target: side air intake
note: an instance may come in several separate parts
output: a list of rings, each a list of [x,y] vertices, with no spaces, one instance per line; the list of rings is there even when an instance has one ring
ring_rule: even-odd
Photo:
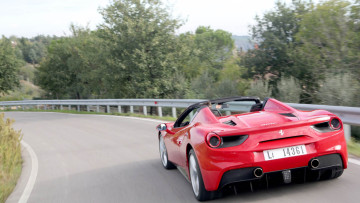
[[[234,121],[230,120],[223,122],[223,124],[231,125],[232,126],[236,126],[236,123]]]

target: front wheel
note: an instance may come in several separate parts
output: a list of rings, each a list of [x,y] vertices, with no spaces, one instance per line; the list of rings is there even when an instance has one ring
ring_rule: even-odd
[[[162,135],[160,135],[159,142],[159,147],[160,157],[163,167],[167,169],[171,169],[175,168],[174,164],[171,163],[168,159],[167,151],[164,140]]]
[[[194,150],[191,149],[189,153],[189,167],[190,179],[193,191],[194,194],[197,200],[202,201],[210,200],[216,197],[221,195],[221,193],[216,191],[207,191],[205,188],[203,180],[199,166]]]

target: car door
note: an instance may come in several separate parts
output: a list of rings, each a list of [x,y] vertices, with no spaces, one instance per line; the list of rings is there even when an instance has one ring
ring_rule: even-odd
[[[178,118],[182,120],[178,120],[174,125],[174,127],[172,130],[175,134],[171,136],[169,145],[170,143],[172,150],[172,151],[167,153],[171,153],[172,158],[171,162],[172,161],[176,164],[182,166],[184,161],[184,158],[182,153],[180,153],[180,148],[183,144],[183,141],[185,137],[189,135],[189,131],[191,128],[192,124],[191,122],[196,115],[198,108],[194,108],[194,109],[189,110],[186,115],[185,114],[183,118]]]

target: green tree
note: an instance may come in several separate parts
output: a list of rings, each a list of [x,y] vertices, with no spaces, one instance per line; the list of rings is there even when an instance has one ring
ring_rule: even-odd
[[[57,37],[52,37],[48,36],[38,35],[38,36],[31,38],[26,38],[22,37],[22,38],[11,37],[13,41],[17,43],[16,47],[20,52],[18,58],[22,59],[28,63],[35,64],[39,64],[46,56],[47,52],[47,48],[52,40],[57,39]]]
[[[177,56],[176,52],[178,48],[175,32],[181,24],[178,19],[173,19],[167,9],[160,0],[113,0],[110,5],[100,11],[104,19],[104,23],[99,26],[101,37],[108,42],[108,46],[111,53],[110,63],[110,67],[107,72],[108,76],[107,80],[111,82],[112,86],[110,91],[112,92],[111,96],[115,98],[164,98],[176,95],[174,91],[171,79],[178,69]]]
[[[59,99],[64,98],[71,83],[69,75],[69,69],[67,63],[68,58],[71,56],[68,50],[71,48],[68,44],[69,39],[65,38],[59,40],[53,41],[48,48],[48,52],[49,52],[48,56],[45,61],[41,63],[36,76],[36,82],[41,88],[45,90],[50,98],[54,98]]]
[[[238,95],[242,93],[246,86],[246,80],[242,79],[242,70],[236,62],[238,60],[234,57],[234,42],[231,33],[221,30],[214,30],[209,27],[201,26],[196,29],[194,34],[189,32],[181,35],[178,37],[179,45],[179,52],[181,53],[179,63],[180,69],[184,74],[190,84],[190,88],[187,92],[186,98],[216,98],[225,96]]]
[[[195,34],[187,33],[180,35],[181,46],[185,50],[182,56],[183,59],[181,64],[182,70],[189,79],[192,79],[197,77],[207,71],[213,78],[216,82],[219,78],[219,75],[221,70],[226,62],[232,57],[234,49],[234,41],[231,36],[232,34],[223,30],[214,30],[209,27],[200,26],[196,29]]]
[[[298,79],[300,85],[304,90],[301,92],[308,92],[308,89],[314,91],[314,84],[301,80],[306,76],[313,76],[310,70],[305,67],[300,67],[299,58],[298,54],[294,50],[298,45],[294,36],[298,33],[302,17],[312,5],[311,3],[308,4],[301,1],[293,1],[290,6],[280,2],[277,2],[275,7],[272,11],[265,13],[262,18],[256,16],[256,25],[251,27],[252,38],[257,44],[256,48],[249,51],[242,57],[241,64],[245,66],[248,70],[246,76],[255,79],[267,80],[272,91],[272,95],[277,96],[279,92],[277,85],[283,76],[287,77],[292,76]],[[302,102],[311,102],[304,93],[302,96]],[[315,81],[315,79],[311,77],[310,81]]]
[[[16,58],[15,50],[12,46],[12,44],[10,40],[4,37],[3,36],[0,40],[0,94],[2,94],[6,93],[10,90],[13,90],[14,88],[19,86],[19,80],[17,75],[17,71],[20,65],[21,65],[20,61]]]
[[[106,60],[109,58],[106,49],[103,48],[103,41],[93,32],[86,28],[77,27],[72,24],[70,28],[72,36],[53,41],[48,48],[48,57],[43,61],[38,69],[37,76],[37,83],[45,90],[46,90],[50,98],[73,98],[80,99],[96,97],[97,98],[101,98],[105,96],[107,92],[104,73],[106,72]]]
[[[310,8],[308,12],[303,15],[299,31],[296,35],[296,39],[299,45],[296,48],[296,64],[298,72],[303,73],[305,69],[307,74],[301,74],[302,85],[306,87],[314,87],[305,93],[310,97],[313,97],[321,94],[316,94],[323,80],[326,79],[324,73],[342,74],[352,70],[354,74],[358,72],[360,66],[359,34],[357,22],[358,14],[356,14],[356,5],[351,6],[350,2],[342,0],[328,0],[320,3]],[[317,103],[323,98],[318,97]],[[349,19],[349,13],[352,14]],[[309,90],[308,88],[304,90]]]
[[[316,68],[320,73],[332,69],[332,71],[341,70],[348,67],[352,63],[348,63],[353,54],[351,49],[353,42],[352,38],[354,35],[351,30],[348,22],[349,2],[341,0],[328,0],[330,1],[323,2],[319,4],[306,14],[304,14],[301,22],[300,31],[296,34],[297,39],[301,44],[301,52],[307,57],[313,59],[309,65]]]
[[[234,48],[234,41],[231,36],[233,35],[227,31],[221,30],[214,30],[209,27],[199,26],[195,32],[195,44],[198,51],[197,55],[201,61],[207,63],[207,65],[214,68],[219,69],[223,68],[223,63],[227,60],[232,56],[232,52]]]

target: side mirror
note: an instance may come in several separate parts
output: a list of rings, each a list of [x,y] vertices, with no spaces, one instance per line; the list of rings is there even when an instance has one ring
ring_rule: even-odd
[[[166,124],[162,124],[164,123],[161,124],[157,126],[157,130],[162,131],[166,130],[167,128]]]

